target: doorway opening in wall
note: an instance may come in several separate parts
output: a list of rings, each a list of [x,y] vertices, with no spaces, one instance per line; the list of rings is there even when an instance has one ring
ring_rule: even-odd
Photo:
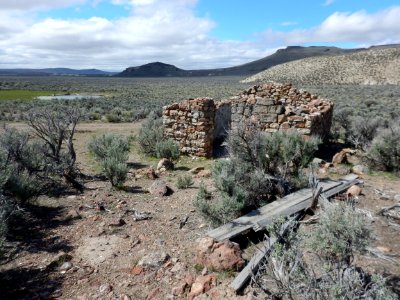
[[[213,157],[216,158],[227,157],[229,153],[228,154],[227,142],[228,136],[219,136],[215,138],[213,142]]]

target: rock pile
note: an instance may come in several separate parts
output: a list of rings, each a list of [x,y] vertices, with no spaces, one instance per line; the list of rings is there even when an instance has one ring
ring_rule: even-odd
[[[255,86],[237,96],[233,97],[228,100],[231,104],[231,128],[234,128],[240,124],[245,124],[245,126],[254,125],[266,132],[272,133],[292,129],[296,130],[305,137],[312,136],[318,136],[324,139],[330,131],[333,109],[333,102],[320,99],[316,96],[302,90],[297,90],[290,84],[280,84],[268,83],[261,85]]]
[[[172,138],[180,144],[180,149],[181,153],[186,154],[205,157],[209,157],[212,155],[214,126],[215,106],[213,99],[209,98],[198,98],[183,101],[183,102],[170,105],[163,108],[163,113],[164,135],[168,138]]]

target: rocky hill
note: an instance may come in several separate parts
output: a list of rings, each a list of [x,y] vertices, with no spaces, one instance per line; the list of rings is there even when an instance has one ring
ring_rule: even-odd
[[[354,84],[369,85],[376,84],[380,85],[387,84],[400,84],[400,49],[399,45],[395,45],[388,47],[371,47],[370,49],[353,53],[328,57],[317,57],[307,58],[278,65],[248,78],[242,82],[272,81],[284,83],[291,82],[299,85],[304,84]]]
[[[202,76],[247,76],[252,75],[279,64],[309,57],[322,56],[331,56],[349,53],[353,53],[364,49],[343,49],[335,47],[315,46],[306,47],[296,46],[290,46],[286,48],[278,50],[273,54],[258,60],[237,66],[225,68],[196,70],[183,70],[172,65],[159,62],[150,63],[140,66],[127,68],[122,72],[116,75],[120,77],[179,77]]]

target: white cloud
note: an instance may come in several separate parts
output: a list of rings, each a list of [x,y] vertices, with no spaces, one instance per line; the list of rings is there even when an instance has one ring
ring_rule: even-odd
[[[231,66],[257,59],[269,54],[279,46],[324,43],[354,42],[365,45],[400,42],[400,5],[372,14],[362,11],[351,13],[334,13],[313,29],[298,29],[286,32],[268,30],[258,35],[259,41],[230,41],[213,38],[210,33],[216,24],[210,18],[198,16],[194,13],[197,0],[102,0],[129,7],[130,13],[128,17],[110,20],[105,18],[95,17],[84,19],[55,19],[35,20],[35,15],[32,11],[54,7],[85,3],[90,4],[98,4],[100,0],[22,0],[6,1],[0,0],[0,67],[51,67],[62,66],[78,68],[88,68],[92,67],[117,70],[154,61],[161,61],[177,65],[182,68],[206,68]],[[22,8],[22,3],[26,3],[31,10],[27,11]],[[291,22],[285,22],[280,25],[296,25]]]
[[[394,43],[400,43],[400,6],[396,6],[370,14],[365,11],[359,11],[352,13],[335,12],[331,15],[318,26],[310,29],[298,29],[287,32],[274,31],[270,29],[264,32],[262,36],[267,43],[278,45],[291,45],[317,43],[343,43],[348,42],[368,45]]]
[[[17,66],[35,67],[52,66],[63,66],[84,68],[89,67],[101,67],[107,69],[122,69],[129,66],[141,64],[156,60],[174,64],[184,68],[205,68],[230,66],[260,58],[266,53],[251,42],[229,41],[220,41],[209,36],[210,31],[215,25],[213,21],[207,18],[196,16],[192,10],[197,0],[112,0],[119,5],[130,5],[132,12],[130,16],[114,20],[96,17],[72,20],[48,19],[23,23],[17,29],[10,26],[4,29],[8,39],[0,39],[0,49],[4,50],[0,55],[0,59],[3,63],[2,68],[6,67],[3,62],[8,62],[8,67]],[[0,18],[0,31],[9,21],[3,22]]]

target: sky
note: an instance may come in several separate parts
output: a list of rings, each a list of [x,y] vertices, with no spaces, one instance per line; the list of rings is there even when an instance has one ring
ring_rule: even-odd
[[[94,68],[113,71],[119,71],[129,67],[157,61],[172,64],[184,69],[197,69],[229,67],[259,59],[287,46],[299,45],[303,46],[326,45],[347,48],[368,47],[372,45],[400,43],[400,1],[384,0],[281,0],[277,1],[263,0],[0,0],[0,68],[43,68],[47,67]]]

